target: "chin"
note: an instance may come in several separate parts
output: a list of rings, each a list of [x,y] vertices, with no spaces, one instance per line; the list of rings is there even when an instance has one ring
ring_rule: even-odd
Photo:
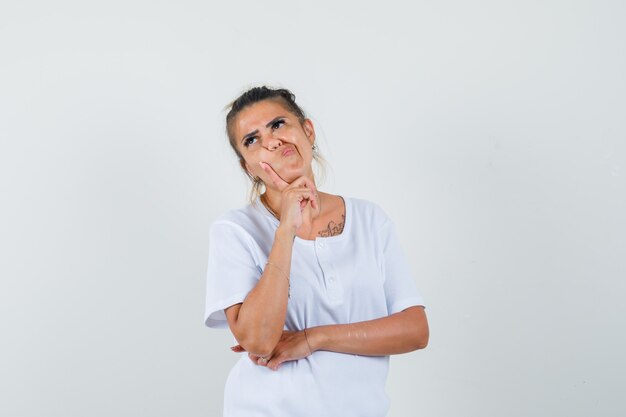
[[[309,169],[296,168],[298,169],[288,169],[280,170],[283,172],[278,172],[278,173],[286,182],[290,183],[302,176],[305,175],[309,174],[312,179],[312,171]]]

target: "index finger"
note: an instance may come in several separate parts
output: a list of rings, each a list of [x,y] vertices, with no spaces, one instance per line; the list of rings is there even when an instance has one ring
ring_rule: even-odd
[[[290,185],[290,184],[283,180],[273,169],[270,165],[266,163],[261,161],[259,164],[264,171],[270,176],[270,178],[276,187],[281,191],[285,189],[286,187]]]

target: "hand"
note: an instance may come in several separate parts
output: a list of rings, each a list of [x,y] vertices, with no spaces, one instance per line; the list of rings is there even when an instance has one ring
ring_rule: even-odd
[[[308,205],[314,210],[319,210],[318,195],[314,182],[306,176],[302,176],[296,179],[291,183],[284,181],[273,169],[270,165],[264,162],[259,162],[259,164],[269,177],[272,182],[282,194],[281,202],[280,219],[281,224],[296,231],[303,224],[303,217],[302,213]]]
[[[280,340],[271,355],[262,358],[251,353],[248,354],[249,358],[256,364],[261,366],[265,366],[275,371],[279,368],[281,364],[287,361],[299,360],[307,357],[312,354],[304,332],[299,330],[299,332],[284,330]],[[243,352],[246,350],[238,344],[230,348],[235,352]]]

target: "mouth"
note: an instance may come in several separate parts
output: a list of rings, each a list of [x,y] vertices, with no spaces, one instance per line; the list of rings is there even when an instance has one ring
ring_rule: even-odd
[[[294,154],[295,152],[293,148],[287,148],[282,151],[281,155],[284,157]]]

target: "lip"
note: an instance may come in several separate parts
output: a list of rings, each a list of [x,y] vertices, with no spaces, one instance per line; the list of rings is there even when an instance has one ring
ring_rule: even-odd
[[[283,150],[281,154],[283,157],[291,155],[295,153],[295,151],[291,148],[285,148],[287,149]]]

